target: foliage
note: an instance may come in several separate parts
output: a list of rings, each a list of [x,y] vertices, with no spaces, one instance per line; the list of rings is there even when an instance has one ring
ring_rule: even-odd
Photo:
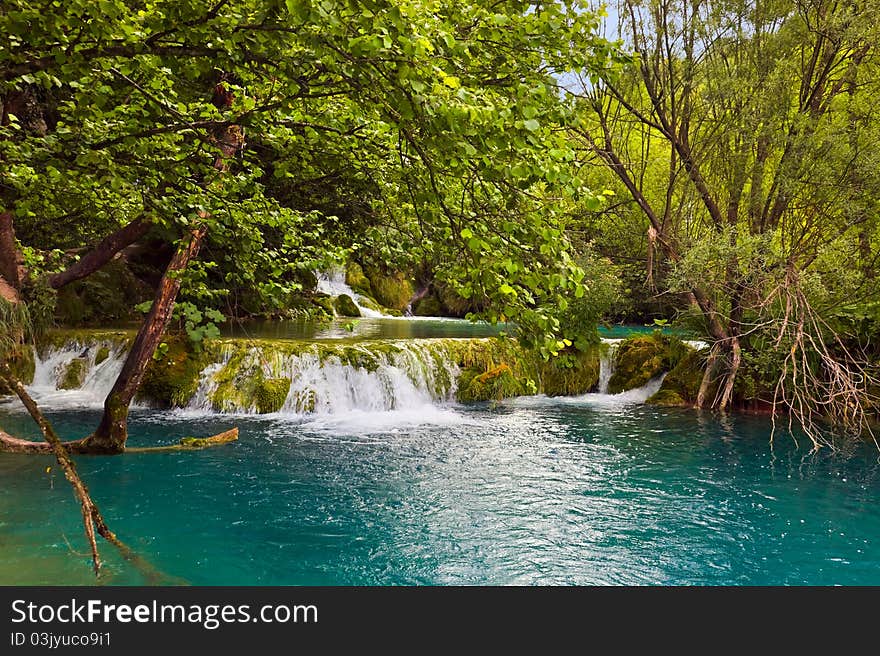
[[[214,339],[220,337],[220,331],[217,325],[224,322],[226,318],[222,313],[215,309],[210,308],[202,310],[192,303],[188,302],[178,302],[174,307],[172,319],[176,324],[178,331],[186,335],[191,346],[198,352],[202,349],[203,342],[207,339]],[[149,301],[136,306],[136,309],[144,313],[148,313],[153,304]],[[159,357],[163,356],[160,351]]]
[[[201,307],[228,307],[252,313],[282,311],[293,294],[303,292],[305,274],[351,253],[368,253],[399,271],[418,261],[430,263],[437,278],[465,298],[488,299],[479,316],[491,321],[516,319],[522,335],[547,353],[554,351],[558,301],[577,291],[584,277],[568,253],[564,210],[565,198],[593,196],[570,166],[574,152],[559,127],[572,120],[572,103],[558,92],[557,71],[608,68],[615,53],[598,35],[598,16],[578,2],[552,3],[418,0],[232,1],[217,3],[90,1],[11,0],[0,15],[0,29],[9,41],[0,51],[0,93],[14,110],[0,132],[3,208],[13,210],[20,240],[43,251],[81,248],[136,218],[149,218],[153,237],[174,244],[196,223],[209,226],[202,263],[184,276],[183,300]],[[208,334],[194,321],[195,341]]]
[[[622,282],[613,263],[606,258],[601,258],[589,252],[581,256],[577,263],[585,274],[585,284],[574,291],[573,299],[561,299],[560,335],[571,342],[578,350],[585,351],[600,341],[596,327],[618,302],[621,297]]]

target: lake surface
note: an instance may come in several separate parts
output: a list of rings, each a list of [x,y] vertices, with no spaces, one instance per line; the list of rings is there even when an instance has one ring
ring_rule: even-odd
[[[242,431],[238,443],[202,452],[77,458],[79,468],[112,529],[166,574],[196,585],[586,584],[593,585],[879,585],[880,577],[880,470],[877,451],[866,447],[846,455],[811,455],[781,434],[771,450],[767,418],[747,417],[720,419],[686,410],[659,409],[595,394],[570,399],[522,398],[494,406],[439,405],[400,411],[304,417],[215,415],[134,410],[131,431],[133,445],[170,443],[186,435],[209,435],[236,424]],[[0,474],[6,490],[0,499],[0,584],[93,584],[77,505],[69,486],[50,458],[0,454]],[[79,437],[97,425],[97,409],[53,409],[49,414],[65,437]],[[140,584],[144,580],[102,543],[108,561],[101,583]],[[0,424],[12,432],[38,437],[29,419],[12,404],[0,406]]]
[[[442,338],[488,337],[503,334],[514,335],[515,325],[503,323],[493,325],[485,322],[472,322],[461,319],[434,317],[365,317],[359,319],[337,318],[327,322],[303,321],[265,321],[231,322],[220,327],[225,337],[246,338],[308,340],[312,341],[335,340],[357,341],[379,339]],[[656,326],[628,325],[616,325],[599,328],[600,337],[615,339],[623,338],[636,334],[648,334],[656,330]],[[670,333],[675,332],[665,326],[662,331]]]

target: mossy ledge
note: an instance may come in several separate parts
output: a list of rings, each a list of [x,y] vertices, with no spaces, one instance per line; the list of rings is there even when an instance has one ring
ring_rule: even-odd
[[[205,352],[195,352],[185,338],[170,336],[162,343],[147,367],[136,398],[140,401],[164,408],[180,407],[185,406],[198,389],[202,371],[209,362]]]
[[[428,380],[431,391],[439,399],[455,398],[462,402],[487,401],[532,394],[563,395],[583,394],[597,387],[599,372],[599,344],[587,352],[567,352],[547,362],[512,338],[457,338],[326,342],[285,340],[218,339],[207,341],[200,352],[195,352],[184,338],[168,336],[149,364],[137,396],[139,401],[165,408],[186,406],[201,388],[209,407],[219,412],[274,413],[286,407],[298,413],[314,412],[317,404],[316,392],[302,385],[292,385],[293,372],[288,370],[291,357],[305,358],[322,365],[328,361],[371,372],[388,363],[403,366],[411,376]],[[115,346],[130,345],[130,334],[98,331],[61,331],[50,338],[58,347],[76,345],[96,347],[113,338]]]
[[[26,385],[30,385],[34,381],[35,367],[34,351],[29,346],[18,346],[7,357],[6,361],[15,376]],[[12,389],[6,386],[4,382],[0,381],[0,396],[15,394]]]
[[[662,334],[659,330],[649,335],[641,335],[629,338],[620,343],[616,354],[614,372],[609,380],[608,389],[609,394],[616,394],[641,387],[660,374],[672,371],[692,349],[676,337]]]

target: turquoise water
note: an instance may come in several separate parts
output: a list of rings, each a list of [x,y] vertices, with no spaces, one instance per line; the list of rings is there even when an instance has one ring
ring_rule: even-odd
[[[847,455],[810,455],[782,435],[771,450],[767,418],[739,417],[723,421],[689,411],[618,405],[595,395],[563,401],[524,399],[496,406],[438,408],[431,416],[365,415],[313,419],[198,416],[135,410],[131,427],[133,444],[168,443],[188,434],[207,435],[238,424],[242,438],[235,444],[202,452],[78,458],[78,466],[113,529],[164,573],[197,585],[583,584],[616,585],[880,584],[880,469],[876,451],[866,448]],[[0,582],[8,584],[92,583],[76,503],[63,476],[44,472],[51,458],[0,455],[0,471],[5,491],[0,500]],[[97,423],[97,411],[52,411],[54,422],[68,438],[82,435]],[[101,582],[113,584],[142,583],[141,577],[103,545],[109,561]],[[26,417],[9,407],[0,410],[0,426],[36,436]]]
[[[515,326],[503,323],[494,325],[460,319],[428,317],[411,317],[406,319],[383,317],[354,319],[337,318],[329,322],[299,321],[266,321],[232,322],[222,327],[223,336],[247,338],[315,340],[342,340],[355,341],[371,339],[445,338],[486,337],[503,333],[514,334]],[[656,330],[656,326],[626,325],[615,325],[599,328],[600,336],[607,338],[623,338],[636,334],[648,334]],[[664,332],[674,332],[668,328],[663,328]]]

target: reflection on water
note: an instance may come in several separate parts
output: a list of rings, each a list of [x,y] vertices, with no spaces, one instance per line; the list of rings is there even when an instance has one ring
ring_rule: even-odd
[[[447,338],[485,337],[506,333],[512,334],[512,326],[505,324],[492,325],[484,322],[472,322],[460,319],[430,317],[382,318],[369,317],[360,319],[340,318],[327,322],[303,321],[256,321],[231,323],[223,328],[224,336],[269,339],[322,340],[344,340],[355,341],[371,339]]]

